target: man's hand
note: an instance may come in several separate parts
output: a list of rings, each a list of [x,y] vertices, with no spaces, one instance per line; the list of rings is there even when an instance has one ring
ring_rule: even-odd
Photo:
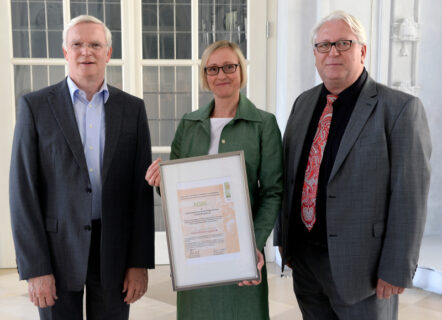
[[[390,298],[392,294],[400,294],[404,292],[404,288],[403,287],[399,287],[392,285],[385,281],[379,278],[378,281],[376,289],[377,298],[380,299],[388,299]]]
[[[162,158],[157,158],[154,162],[153,161],[146,172],[145,179],[151,187],[152,186],[159,187],[161,182],[160,167],[159,165],[162,160],[160,159]]]
[[[280,246],[278,247],[281,258],[282,260],[283,254],[283,248],[284,247]],[[293,269],[291,263],[287,262],[286,261],[285,265],[292,269]]]
[[[148,284],[148,274],[147,269],[143,268],[129,268],[126,273],[123,285],[123,292],[127,292],[126,296],[124,300],[127,304],[133,303],[142,297],[147,290]]]
[[[258,259],[257,267],[259,271],[259,280],[247,281],[243,281],[239,283],[238,282],[238,286],[244,286],[259,285],[261,282],[262,277],[261,272],[261,270],[264,265],[264,258],[262,253],[257,249],[256,250],[256,251]]]
[[[56,294],[55,278],[54,278],[53,274],[45,275],[28,279],[28,291],[31,302],[36,306],[42,308],[53,306],[58,298]]]

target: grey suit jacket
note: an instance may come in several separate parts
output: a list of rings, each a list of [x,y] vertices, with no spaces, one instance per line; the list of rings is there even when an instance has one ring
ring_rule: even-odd
[[[10,175],[10,202],[12,229],[20,278],[24,279],[54,273],[58,289],[76,291],[82,290],[86,277],[91,236],[92,192],[84,153],[66,80],[60,83],[26,95],[20,99],[18,116],[14,136]],[[154,267],[154,229],[152,189],[144,181],[145,172],[151,161],[151,147],[146,115],[143,101],[109,85],[109,97],[105,105],[105,143],[102,176],[101,278],[104,286],[122,285],[127,267]]]
[[[327,186],[327,238],[332,274],[339,293],[346,302],[355,303],[373,294],[378,277],[396,286],[410,287],[417,265],[418,255],[426,217],[426,207],[430,178],[430,168],[431,140],[424,109],[418,98],[386,87],[368,77],[358,99],[343,136]],[[289,118],[284,136],[284,195],[281,215],[276,237],[284,249],[283,260],[289,262],[293,244],[288,242],[290,221],[293,210],[292,203],[295,177],[303,145],[310,121],[321,92],[321,84],[301,94],[295,102]]]

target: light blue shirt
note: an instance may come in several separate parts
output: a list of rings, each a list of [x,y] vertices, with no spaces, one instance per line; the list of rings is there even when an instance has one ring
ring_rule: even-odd
[[[81,139],[84,149],[92,191],[92,219],[101,219],[102,213],[102,205],[101,201],[102,195],[102,182],[101,177],[105,139],[104,105],[109,97],[109,92],[105,80],[99,91],[95,93],[90,101],[87,100],[85,92],[78,88],[68,75],[67,81]]]

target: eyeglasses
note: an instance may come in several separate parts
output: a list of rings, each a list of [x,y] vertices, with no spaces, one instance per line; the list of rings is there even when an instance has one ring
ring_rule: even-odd
[[[97,51],[98,51],[105,47],[106,45],[99,42],[84,43],[82,42],[72,42],[70,45],[71,49],[74,50],[80,50],[84,47],[86,47],[92,50]]]
[[[222,69],[225,74],[231,74],[235,72],[240,64],[227,64],[220,67],[221,66],[213,66],[205,67],[204,70],[207,75],[216,75],[218,74],[220,69]]]
[[[339,51],[346,51],[350,49],[353,42],[357,43],[361,43],[360,42],[352,40],[337,40],[339,41],[331,42],[323,42],[315,43],[314,45],[318,52],[323,53],[327,53],[331,50],[332,46],[335,46],[336,50]]]

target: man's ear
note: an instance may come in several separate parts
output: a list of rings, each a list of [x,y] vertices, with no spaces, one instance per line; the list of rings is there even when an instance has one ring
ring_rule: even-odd
[[[367,50],[366,45],[361,45],[361,64],[364,64],[366,56],[366,54]]]
[[[110,59],[112,54],[112,47],[109,47],[107,55],[107,59],[106,62],[109,62]]]

